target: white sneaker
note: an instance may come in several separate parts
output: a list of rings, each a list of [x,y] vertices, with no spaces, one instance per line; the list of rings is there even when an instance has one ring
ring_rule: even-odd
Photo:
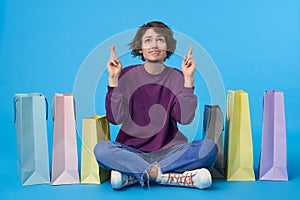
[[[117,171],[113,170],[111,172],[111,187],[114,189],[120,189],[126,186],[128,186],[136,183],[139,181],[134,177],[128,176],[121,173]]]
[[[177,186],[192,187],[202,189],[209,188],[212,184],[212,179],[209,170],[202,168],[203,169],[198,169],[190,171],[187,171],[181,174],[175,173],[159,174],[157,180],[158,184],[169,185]]]

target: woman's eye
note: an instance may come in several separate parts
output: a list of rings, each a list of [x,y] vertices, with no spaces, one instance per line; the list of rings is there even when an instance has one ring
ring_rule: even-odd
[[[152,41],[149,39],[147,39],[143,42],[148,43]]]
[[[164,41],[164,39],[162,38],[160,38],[156,41],[163,43]]]

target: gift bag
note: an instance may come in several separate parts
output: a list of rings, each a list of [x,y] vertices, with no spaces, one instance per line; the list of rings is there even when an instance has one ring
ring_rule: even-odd
[[[54,108],[54,113],[53,117],[54,123],[54,127],[52,155],[52,168],[51,183],[52,185],[69,184],[74,184],[79,183],[78,163],[77,144],[76,136],[75,113],[75,108],[74,99],[72,94],[56,94],[53,100]]]
[[[82,119],[82,141],[81,164],[81,183],[88,184],[101,184],[110,177],[110,171],[101,168],[98,164],[93,152],[95,145],[101,141],[110,140],[110,133],[109,124],[105,116],[91,116],[93,117]]]
[[[205,105],[204,111],[203,130],[203,138],[212,140],[213,141],[217,144],[218,148],[218,152],[215,163],[214,168],[210,169],[213,178],[224,178],[224,170],[225,164],[224,159],[223,138],[224,123],[223,122],[223,114],[221,108],[217,105]]]
[[[49,159],[48,152],[47,127],[46,124],[48,109],[48,105],[45,96],[39,93],[29,93],[27,94],[15,94],[14,101],[15,114],[16,132],[17,146],[18,168],[18,172],[20,179],[22,186],[28,185],[50,183]]]
[[[253,151],[252,136],[250,114],[248,97],[248,93],[241,90],[233,91],[229,89],[227,99],[227,110],[226,121],[227,131],[226,136],[228,140],[227,147],[226,175],[226,181],[255,181],[254,171],[253,164]]]
[[[286,181],[288,180],[287,165],[286,130],[286,126],[284,104],[284,96],[283,92],[273,90],[271,91],[267,91],[264,93],[263,106],[263,114],[262,135],[262,139],[260,159],[259,170],[259,180],[277,180]]]

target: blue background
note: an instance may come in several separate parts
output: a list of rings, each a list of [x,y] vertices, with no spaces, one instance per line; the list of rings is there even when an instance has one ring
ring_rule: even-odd
[[[180,3],[176,1],[82,1],[67,1],[0,0],[0,92],[1,96],[0,111],[1,138],[0,153],[1,158],[0,173],[0,199],[36,198],[51,199],[63,197],[68,199],[99,198],[119,199],[126,198],[159,198],[196,198],[207,199],[212,198],[239,199],[295,197],[299,192],[300,181],[299,162],[299,118],[300,108],[298,104],[300,97],[299,71],[300,65],[300,2],[296,0],[282,1],[278,0],[226,1],[194,1],[186,0]],[[260,181],[252,182],[227,182],[223,180],[215,180],[212,188],[205,191],[185,188],[152,186],[150,190],[136,186],[120,191],[112,191],[108,181],[101,185],[77,185],[55,186],[45,185],[22,187],[17,176],[15,127],[13,123],[13,106],[12,101],[14,93],[43,92],[49,100],[56,93],[71,93],[77,73],[83,61],[96,46],[111,36],[127,30],[133,29],[151,20],[162,20],[173,29],[186,35],[198,42],[209,54],[217,66],[224,81],[225,89],[242,89],[248,92],[249,96],[255,159],[254,166],[257,171],[261,141],[262,99],[264,91],[268,89],[276,89],[284,92],[287,127],[287,142],[289,182]],[[103,99],[107,86],[100,81],[97,91],[98,104],[97,112],[103,115]],[[53,122],[49,119],[48,126],[49,149],[51,153]],[[209,103],[206,94],[198,94],[199,104]],[[112,127],[113,138],[117,127]],[[124,57],[124,62],[133,59]],[[140,62],[137,58],[133,62]]]

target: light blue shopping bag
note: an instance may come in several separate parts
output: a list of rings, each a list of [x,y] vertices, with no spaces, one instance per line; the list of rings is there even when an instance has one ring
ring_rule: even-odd
[[[16,132],[17,146],[18,164],[18,172],[20,179],[22,186],[28,185],[41,184],[49,183],[50,181],[49,160],[48,151],[47,128],[46,124],[48,109],[48,105],[45,96],[39,93],[28,93],[26,94],[15,94],[14,99],[15,116]]]

